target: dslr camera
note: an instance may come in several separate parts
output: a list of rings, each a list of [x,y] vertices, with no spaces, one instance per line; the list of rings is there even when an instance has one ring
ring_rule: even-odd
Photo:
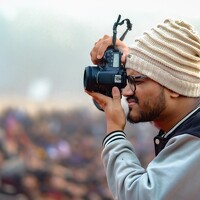
[[[104,95],[112,97],[112,87],[117,86],[120,90],[126,86],[126,73],[125,69],[121,63],[121,57],[122,53],[119,50],[115,49],[111,46],[105,52],[100,65],[96,66],[89,66],[85,68],[84,75],[84,86],[86,90],[91,91],[98,92],[104,94]]]
[[[85,68],[84,75],[84,88],[88,91],[92,91],[100,93],[110,97],[112,97],[112,89],[115,85],[116,86],[118,87],[120,91],[126,86],[127,82],[127,78],[126,71],[122,63],[121,62],[121,58],[122,54],[115,46],[116,41],[117,27],[118,25],[122,25],[126,20],[127,22],[127,29],[121,37],[120,40],[124,40],[123,39],[128,31],[129,30],[131,30],[132,25],[130,22],[130,20],[126,19],[120,22],[121,15],[119,15],[117,22],[114,23],[113,30],[113,45],[107,48],[101,61],[99,65],[95,66],[89,66]],[[100,106],[94,101],[95,106],[100,110],[102,110]]]

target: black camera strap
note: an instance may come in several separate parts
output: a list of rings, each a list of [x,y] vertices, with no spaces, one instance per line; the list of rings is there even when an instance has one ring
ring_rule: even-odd
[[[113,28],[113,36],[112,40],[114,48],[116,48],[116,44],[117,30],[117,26],[119,25],[123,25],[126,20],[127,26],[127,28],[120,38],[120,39],[122,42],[125,37],[128,31],[132,30],[132,25],[129,19],[125,19],[120,22],[121,16],[122,15],[119,15],[117,21],[114,23]]]

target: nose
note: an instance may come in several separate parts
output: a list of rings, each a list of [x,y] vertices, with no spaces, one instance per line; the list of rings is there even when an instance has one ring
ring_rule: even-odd
[[[126,97],[134,95],[134,93],[132,89],[131,89],[129,84],[127,84],[125,88],[122,89],[122,94],[125,98]]]

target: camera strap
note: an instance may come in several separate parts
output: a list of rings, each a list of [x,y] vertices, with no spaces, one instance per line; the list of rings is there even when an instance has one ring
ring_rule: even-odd
[[[119,15],[117,21],[114,23],[113,28],[113,36],[112,40],[114,48],[116,48],[116,44],[117,30],[117,26],[119,25],[123,25],[126,20],[127,26],[127,28],[120,38],[120,39],[122,42],[125,37],[128,31],[132,30],[132,25],[129,19],[125,19],[120,22],[121,16],[122,15]]]

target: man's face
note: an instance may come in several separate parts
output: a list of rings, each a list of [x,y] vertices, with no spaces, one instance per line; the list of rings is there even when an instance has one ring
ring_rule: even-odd
[[[157,120],[160,118],[162,113],[165,109],[166,105],[166,101],[164,91],[164,87],[152,80],[147,77],[145,78],[141,78],[135,79],[135,85],[136,89],[134,95],[134,86],[130,86],[130,84],[126,84],[128,85],[123,89],[122,94],[124,97],[125,95],[128,104],[129,110],[127,117],[127,120],[132,123],[143,122],[145,122]],[[142,75],[137,72],[131,69],[127,69],[127,75],[130,76],[135,76]]]

